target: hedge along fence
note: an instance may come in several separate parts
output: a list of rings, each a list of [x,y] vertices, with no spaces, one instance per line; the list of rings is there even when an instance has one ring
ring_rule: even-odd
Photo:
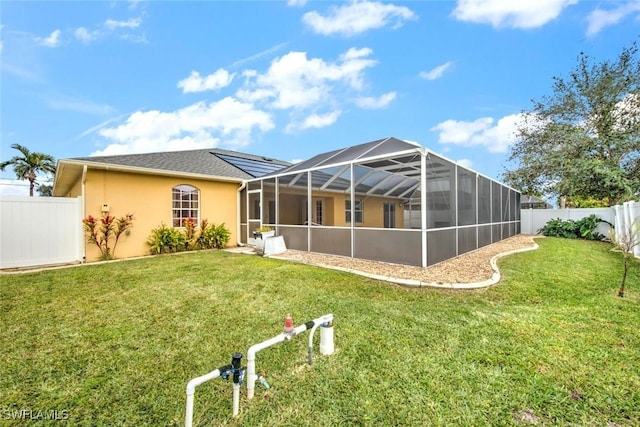
[[[640,202],[630,201],[632,202],[626,202],[622,205],[617,205],[613,207],[614,213],[615,213],[614,220],[616,237],[619,239],[624,234],[628,234],[632,226],[640,227]],[[633,251],[634,256],[640,258],[640,246],[636,246]]]
[[[606,223],[615,224],[615,212],[613,208],[608,207],[606,208],[587,208],[565,209],[523,209],[521,212],[521,234],[535,234],[550,221],[556,219],[578,221],[591,215],[595,215],[599,218],[606,222],[601,222],[595,230],[605,236],[609,235],[610,226]]]

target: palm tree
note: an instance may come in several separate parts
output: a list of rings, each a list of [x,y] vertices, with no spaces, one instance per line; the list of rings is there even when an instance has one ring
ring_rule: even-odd
[[[15,172],[18,179],[23,180],[28,180],[30,183],[30,196],[33,197],[34,193],[34,189],[37,183],[36,179],[38,173],[48,173],[55,174],[56,169],[55,160],[51,155],[34,152],[19,144],[12,144],[11,148],[18,150],[23,156],[16,156],[9,160],[0,163],[0,171],[4,171],[7,166],[11,166]]]

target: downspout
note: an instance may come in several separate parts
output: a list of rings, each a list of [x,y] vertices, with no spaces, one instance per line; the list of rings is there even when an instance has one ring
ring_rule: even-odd
[[[82,214],[81,216],[83,220],[86,216],[86,181],[88,166],[84,163],[81,181],[81,186],[82,208]],[[80,246],[82,249],[81,258],[82,256],[82,262],[86,264],[86,243],[84,237],[84,228],[81,237],[82,243]]]
[[[237,225],[236,229],[238,238],[237,241],[239,246],[245,245],[247,243],[241,241],[242,235],[242,230],[241,219],[242,215],[241,210],[242,203],[241,202],[241,194],[243,190],[247,187],[247,181],[243,179],[242,185],[238,188],[237,193],[237,202],[236,206],[237,218]]]

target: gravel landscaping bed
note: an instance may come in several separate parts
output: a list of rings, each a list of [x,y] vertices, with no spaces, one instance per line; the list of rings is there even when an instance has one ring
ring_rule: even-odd
[[[496,255],[516,250],[531,248],[535,246],[534,237],[542,237],[531,235],[517,235],[507,239],[426,268],[357,259],[353,258],[291,250],[277,256],[277,258],[290,260],[325,267],[344,269],[394,278],[420,281],[426,283],[474,283],[491,279],[493,272],[489,260]]]

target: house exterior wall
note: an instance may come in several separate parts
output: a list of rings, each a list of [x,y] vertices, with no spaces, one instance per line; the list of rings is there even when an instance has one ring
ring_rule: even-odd
[[[202,180],[187,178],[140,174],[105,170],[89,170],[86,177],[85,190],[86,195],[85,214],[100,217],[103,204],[109,205],[109,214],[118,217],[132,213],[135,219],[129,235],[121,236],[115,254],[116,258],[124,258],[147,255],[149,251],[146,241],[152,230],[163,223],[167,226],[172,226],[172,188],[179,185],[190,185],[199,188],[200,218],[216,224],[225,223],[231,234],[229,245],[236,245],[238,240],[236,227],[237,219],[237,193],[240,183]],[[99,252],[95,245],[86,243],[86,261],[98,260]]]
[[[82,187],[81,176],[74,184],[69,191],[65,196],[66,197],[81,197],[82,195]]]
[[[319,223],[314,211],[316,201],[321,201],[323,205],[323,217],[321,225],[327,226],[347,227],[351,224],[346,222],[345,202],[350,199],[350,195],[339,193],[312,191],[312,221],[317,224]],[[397,199],[374,196],[360,196],[356,195],[356,199],[362,199],[363,221],[355,223],[356,227],[384,228],[384,202],[395,203],[395,228],[404,228],[404,223],[402,206]],[[297,189],[293,190],[288,189],[286,194],[279,194],[280,205],[279,224],[288,225],[304,225],[306,214],[303,207],[306,205],[307,195],[305,191]],[[265,204],[275,201],[275,194],[272,192],[263,194]],[[262,218],[265,224],[276,225],[273,219]]]

